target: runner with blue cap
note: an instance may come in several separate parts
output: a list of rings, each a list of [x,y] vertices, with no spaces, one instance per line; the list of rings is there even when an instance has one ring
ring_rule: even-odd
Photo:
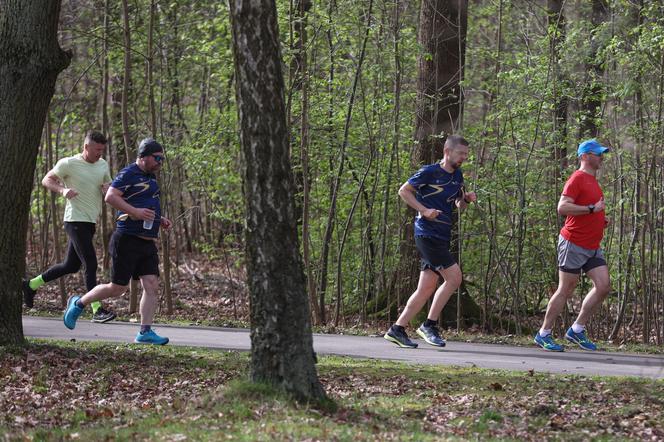
[[[567,301],[573,294],[583,270],[592,281],[593,286],[584,299],[578,317],[565,334],[565,339],[585,350],[596,350],[596,345],[586,336],[586,325],[592,315],[600,306],[610,291],[610,282],[608,268],[600,243],[609,221],[605,214],[605,203],[603,194],[596,178],[597,171],[602,167],[603,155],[610,150],[595,139],[590,139],[579,144],[577,152],[580,163],[579,169],[572,174],[565,184],[557,209],[559,214],[566,217],[565,223],[560,232],[558,244],[559,285],[548,304],[543,324],[534,339],[535,344],[548,351],[564,351],[564,347],[556,342],[552,336],[553,325],[563,310]]]

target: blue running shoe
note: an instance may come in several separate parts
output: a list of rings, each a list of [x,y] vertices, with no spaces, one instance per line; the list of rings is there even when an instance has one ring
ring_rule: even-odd
[[[571,327],[570,327],[565,334],[565,338],[569,341],[578,345],[582,349],[592,351],[596,351],[597,347],[593,342],[589,340],[586,334],[585,330],[579,333],[575,333]]]
[[[441,347],[445,347],[446,342],[440,335],[437,326],[426,327],[423,323],[416,331],[417,334],[424,339],[424,341],[433,346]]]
[[[76,325],[76,321],[83,311],[83,309],[77,306],[76,302],[82,298],[79,296],[71,296],[68,301],[67,308],[63,316],[64,324],[68,329],[73,330]]]
[[[542,348],[547,351],[561,352],[564,351],[564,347],[561,345],[555,342],[551,334],[547,335],[548,336],[542,337],[538,332],[534,338],[534,343]]]
[[[384,336],[384,340],[385,339],[396,344],[400,347],[405,348],[417,348],[418,344],[411,341],[405,331],[391,327],[388,331]]]
[[[169,342],[169,338],[160,336],[156,334],[152,329],[142,334],[139,332],[136,336],[134,343],[145,344],[164,345]]]

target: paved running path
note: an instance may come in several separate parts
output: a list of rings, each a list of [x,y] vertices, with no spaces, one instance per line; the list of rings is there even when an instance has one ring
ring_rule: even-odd
[[[535,347],[515,347],[503,345],[475,344],[460,342],[448,342],[444,349],[433,347],[418,339],[419,349],[402,349],[380,337],[314,334],[314,348],[317,353],[323,355],[336,355],[436,365],[474,366],[500,369],[573,374],[616,376],[633,376],[664,379],[664,356],[656,356],[601,352],[590,353],[579,350],[570,350],[563,353],[550,353]],[[94,324],[86,320],[80,320],[75,330],[71,331],[65,328],[61,319],[23,316],[24,333],[28,337],[62,339],[73,339],[84,341],[132,342],[138,330],[138,325],[134,323],[113,322],[105,324]],[[180,327],[165,325],[155,325],[159,333],[170,338],[170,345],[203,347],[246,351],[250,349],[249,331],[245,329],[235,329],[204,327]]]

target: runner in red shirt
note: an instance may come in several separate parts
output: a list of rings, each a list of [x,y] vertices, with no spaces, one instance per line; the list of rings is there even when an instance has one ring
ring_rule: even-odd
[[[565,185],[558,206],[558,213],[566,217],[565,225],[560,232],[558,246],[559,283],[558,288],[549,301],[543,325],[534,338],[534,342],[547,351],[564,351],[564,347],[554,341],[551,333],[556,319],[563,310],[567,300],[574,292],[582,269],[593,282],[593,287],[586,296],[582,304],[581,310],[575,322],[566,332],[565,338],[586,350],[596,350],[596,346],[586,335],[585,326],[593,313],[601,304],[609,293],[610,283],[608,268],[600,243],[609,220],[605,216],[605,204],[602,191],[596,179],[597,170],[602,166],[603,154],[610,150],[594,139],[583,141],[579,146],[577,152],[580,162],[580,168],[572,174]]]

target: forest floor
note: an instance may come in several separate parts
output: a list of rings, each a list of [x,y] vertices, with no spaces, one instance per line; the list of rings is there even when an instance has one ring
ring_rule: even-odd
[[[644,379],[594,377],[439,366],[426,366],[322,356],[318,365],[320,379],[333,404],[297,404],[269,388],[247,382],[248,355],[243,353],[171,346],[157,348],[122,344],[30,340],[24,349],[0,349],[0,440],[265,440],[347,440],[351,441],[504,439],[521,440],[664,440],[664,382]]]

